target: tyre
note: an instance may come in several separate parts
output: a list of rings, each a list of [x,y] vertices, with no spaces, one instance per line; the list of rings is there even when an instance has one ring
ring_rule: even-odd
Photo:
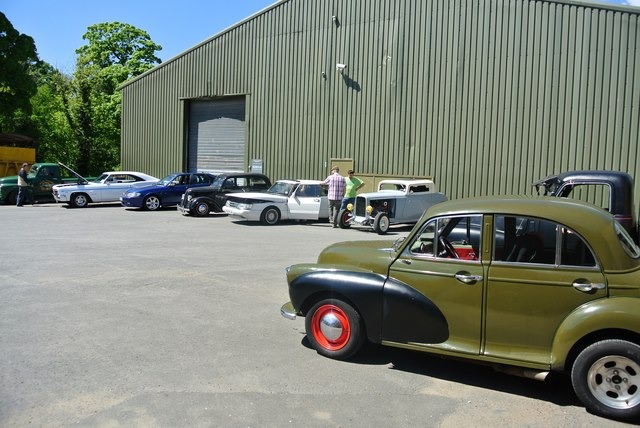
[[[374,220],[373,227],[374,231],[381,235],[386,234],[389,228],[390,224],[389,217],[384,213],[378,213],[375,218]]]
[[[278,208],[271,206],[264,209],[261,215],[260,219],[263,224],[268,225],[274,225],[279,222],[280,216],[280,212]]]
[[[315,304],[307,314],[305,320],[305,325],[307,337],[314,349],[323,356],[335,359],[347,359],[356,354],[361,348],[365,341],[365,333],[360,315],[352,306],[338,299],[326,299]]]
[[[4,204],[12,205],[16,205],[17,201],[17,191],[11,191],[6,197],[4,201],[6,203]]]
[[[623,340],[605,340],[593,344],[583,350],[576,359],[571,369],[571,379],[576,394],[588,411],[601,416],[614,419],[636,420],[640,419],[640,346],[634,343]]]
[[[143,204],[143,208],[147,210],[152,211],[158,210],[161,206],[161,202],[159,197],[155,195],[149,195],[144,199]]]
[[[343,209],[339,211],[338,224],[340,228],[345,229],[350,228],[351,224],[350,220],[351,220],[352,215],[351,211],[350,211],[346,209]]]
[[[71,206],[77,208],[83,208],[87,206],[89,202],[89,199],[87,195],[83,193],[76,193],[71,196]]]
[[[208,216],[210,212],[210,205],[205,201],[201,201],[196,203],[192,210],[195,215],[199,217],[201,217]]]

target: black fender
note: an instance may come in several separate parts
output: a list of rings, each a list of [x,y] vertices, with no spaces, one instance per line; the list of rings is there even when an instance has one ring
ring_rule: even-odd
[[[192,210],[195,206],[197,204],[203,201],[209,204],[211,211],[215,211],[217,212],[221,211],[221,209],[213,198],[208,196],[200,196],[193,198],[189,203],[189,210]]]
[[[336,270],[315,270],[303,274],[292,280],[288,288],[292,304],[303,315],[320,299],[335,297],[345,299],[357,310],[365,324],[368,340],[375,343],[390,341],[402,343],[440,343],[446,341],[449,335],[446,319],[438,307],[425,296],[407,284],[377,273]]]

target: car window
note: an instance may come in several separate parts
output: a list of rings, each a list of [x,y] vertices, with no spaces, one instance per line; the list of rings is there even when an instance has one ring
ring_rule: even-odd
[[[583,238],[574,231],[562,225],[544,219],[513,216],[497,215],[494,222],[494,260],[515,263],[526,263],[573,266],[592,267],[596,266],[596,261],[592,251]]]
[[[612,196],[611,186],[607,183],[578,183],[580,184],[567,185],[562,189],[561,196],[586,202],[599,206],[608,211],[611,206],[611,194]]]
[[[300,185],[299,185],[296,191],[296,196],[301,197],[319,197],[320,195],[320,186],[308,184],[302,184]]]
[[[627,254],[631,257],[636,259],[640,257],[640,250],[624,227],[616,221],[614,224],[615,231],[620,243]]]
[[[232,189],[236,187],[235,180],[235,178],[227,178],[224,182],[222,186],[223,189]]]
[[[264,178],[256,177],[252,177],[250,180],[250,185],[252,188],[261,189],[268,189],[270,186],[265,180]]]
[[[416,193],[429,192],[430,188],[425,185],[411,185],[409,189],[409,193]]]
[[[37,174],[38,176],[43,177],[53,177],[54,175],[53,171],[48,167],[42,167],[38,170]]]
[[[479,260],[482,230],[482,216],[478,215],[470,216],[456,216],[433,219],[426,223],[422,230],[408,247],[410,252],[414,255],[441,258],[445,258],[475,261]]]

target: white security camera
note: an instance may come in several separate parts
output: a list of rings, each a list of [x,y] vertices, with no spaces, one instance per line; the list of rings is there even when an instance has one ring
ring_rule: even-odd
[[[336,71],[340,71],[341,72],[347,68],[347,66],[348,65],[339,63],[337,64],[336,65]]]

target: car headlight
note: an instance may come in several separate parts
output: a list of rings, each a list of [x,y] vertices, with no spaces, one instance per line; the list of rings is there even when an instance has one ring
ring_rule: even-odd
[[[348,209],[346,210],[353,211],[353,203],[349,203],[346,208]]]
[[[188,196],[187,194],[187,201],[189,202],[193,199],[193,195],[189,194]]]
[[[252,204],[248,203],[239,203],[238,205],[237,203],[237,208],[241,210],[249,210],[252,208]]]
[[[124,194],[126,195],[124,196],[129,197],[140,197],[141,195],[141,193],[139,192],[128,192]]]
[[[373,207],[370,205],[369,204],[366,208],[366,210],[367,214],[371,214],[373,210]]]

